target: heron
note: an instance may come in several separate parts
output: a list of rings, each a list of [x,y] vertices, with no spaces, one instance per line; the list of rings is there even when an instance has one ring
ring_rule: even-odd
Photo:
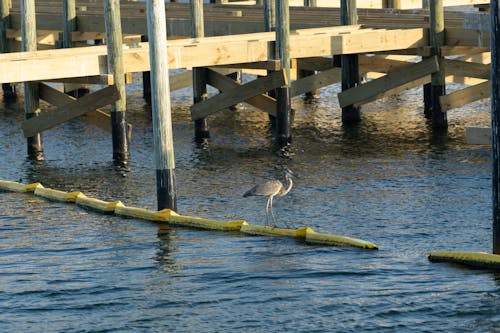
[[[269,211],[271,212],[271,216],[273,221],[272,226],[275,227],[276,225],[276,220],[275,216],[273,212],[273,199],[276,195],[281,196],[285,196],[292,188],[293,184],[292,177],[297,177],[292,171],[287,168],[283,169],[286,186],[281,181],[277,180],[272,180],[256,185],[252,188],[244,193],[243,197],[254,196],[264,196],[268,197],[266,207],[266,226],[270,226],[269,215]]]

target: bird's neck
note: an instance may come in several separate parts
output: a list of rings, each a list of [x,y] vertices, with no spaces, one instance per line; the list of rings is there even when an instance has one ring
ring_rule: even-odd
[[[290,177],[286,176],[285,178],[287,185],[285,189],[280,193],[280,196],[284,196],[285,195],[292,189],[293,183],[292,179]]]

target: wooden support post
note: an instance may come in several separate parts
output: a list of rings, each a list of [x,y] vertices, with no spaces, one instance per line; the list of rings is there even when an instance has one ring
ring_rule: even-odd
[[[432,108],[432,127],[436,129],[447,129],[447,114],[441,108],[439,101],[439,97],[445,95],[445,72],[443,66],[443,58],[441,55],[441,48],[444,44],[445,39],[444,22],[444,15],[443,0],[430,0],[430,36],[432,55],[438,56],[439,70],[432,74],[431,90]]]
[[[148,35],[150,54],[153,129],[157,192],[158,211],[167,208],[177,211],[177,205],[175,177],[175,166],[173,140],[171,116],[171,105],[169,87],[169,81],[167,47],[167,38],[165,10],[165,5],[163,0],[147,0],[147,15]]]
[[[77,27],[76,22],[76,4],[75,0],[63,0],[63,31],[62,36],[63,34],[62,48],[71,48],[72,46],[71,36],[72,32],[76,31]]]
[[[264,17],[265,31],[271,32],[276,30],[276,4],[275,0],[264,0]],[[275,117],[276,112],[273,113],[275,115],[269,114],[270,125],[273,130],[276,128],[276,115]],[[269,51],[269,57],[276,60],[276,48]],[[276,94],[275,89],[267,93],[271,98],[276,98]],[[271,73],[268,71],[268,75]]]
[[[276,27],[276,11],[275,0],[264,0],[264,15],[265,31],[275,31]]]
[[[384,7],[388,8],[397,9],[401,9],[401,0],[387,0],[386,2],[386,6]]]
[[[499,4],[498,0],[491,0],[490,10],[491,24],[491,83],[491,115],[493,170],[492,179],[493,221],[493,254],[500,254],[500,165],[500,51],[498,47],[500,40]]]
[[[360,84],[359,69],[359,58],[357,54],[341,55],[342,83],[342,91],[352,88]],[[358,18],[356,4],[356,0],[341,0],[341,25],[350,25],[357,24]],[[360,121],[360,107],[349,105],[342,108],[342,120],[344,124],[356,123]]]
[[[276,5],[276,11],[277,17],[276,21],[277,25],[276,30],[276,51],[286,78],[287,84],[276,89],[277,106],[276,131],[276,135],[278,144],[283,147],[291,143],[292,137],[291,131],[292,125],[291,97],[290,90],[290,33],[289,8],[289,0],[277,0]]]
[[[5,53],[9,52],[7,39],[6,36],[7,29],[10,28],[10,0],[0,0],[0,53]],[[15,100],[16,98],[15,86],[8,83],[3,83],[2,86],[4,101],[7,102]]]
[[[151,106],[151,86],[150,71],[149,71],[142,72],[143,94],[143,97],[147,104]],[[143,35],[142,37],[141,35],[141,42],[147,42],[148,40],[147,36]]]
[[[317,71],[301,69],[299,66],[298,70],[298,74],[299,78],[303,78],[316,74],[316,72]],[[309,91],[305,93],[305,98],[307,99],[311,99],[318,95],[319,94],[319,90],[315,90],[313,91]],[[304,0],[304,6],[307,7],[317,7],[317,0]]]
[[[75,0],[63,0],[63,15],[62,48],[69,48],[73,47],[71,36],[77,29],[76,8],[76,4]],[[64,84],[64,89],[65,93],[74,97],[79,97],[88,93],[90,91],[86,85],[72,84]]]
[[[113,75],[115,84],[120,94],[120,99],[112,104],[111,113],[113,151],[113,158],[116,163],[125,163],[129,157],[129,152],[127,135],[126,110],[125,71],[124,73],[123,55],[122,36],[120,8],[120,4],[119,0],[105,0],[105,15],[106,37],[108,57],[108,69]]]
[[[200,38],[204,37],[204,23],[203,4],[203,0],[190,0],[191,18],[191,37],[196,38]],[[192,74],[193,76],[193,102],[198,103],[207,99],[207,73],[205,68],[193,68]],[[200,143],[209,138],[209,130],[208,123],[206,118],[202,118],[194,121],[195,137],[195,141]]]
[[[22,42],[22,51],[37,51],[36,21],[35,4],[34,0],[21,0],[21,10],[22,16],[21,20]],[[24,94],[25,118],[28,119],[35,117],[40,113],[38,91],[38,82],[24,82]],[[37,133],[32,136],[27,138],[27,151],[29,159],[38,160],[43,160],[43,146],[41,133]]]
[[[431,83],[428,83],[423,86],[424,112],[424,114],[425,118],[430,119],[432,118],[432,87]]]

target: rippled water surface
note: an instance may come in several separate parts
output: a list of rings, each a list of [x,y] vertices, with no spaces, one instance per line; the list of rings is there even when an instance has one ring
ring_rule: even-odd
[[[422,114],[421,89],[364,106],[361,125],[351,128],[342,127],[336,96],[337,86],[322,90],[320,97],[312,101],[295,100],[294,144],[287,155],[276,150],[266,116],[248,106],[236,112],[225,111],[210,118],[211,140],[200,146],[192,141],[192,125],[189,118],[190,89],[173,94],[174,132],[179,211],[184,214],[220,219],[242,219],[261,225],[265,219],[265,198],[242,198],[243,192],[259,181],[280,176],[279,166],[284,164],[301,176],[287,197],[274,200],[279,221],[298,226],[308,225],[318,231],[361,238],[378,244],[380,251],[305,245],[299,241],[163,226],[139,220],[97,214],[70,204],[51,202],[26,194],[0,192],[0,332],[48,331],[53,332],[135,332],[139,331],[204,332],[369,332],[500,332],[499,277],[490,272],[428,262],[426,255],[433,250],[491,250],[491,161],[489,147],[465,145],[464,125],[488,125],[488,100],[449,112],[450,129],[446,135],[432,134]],[[22,96],[17,104],[0,107],[0,179],[27,182],[41,181],[45,186],[68,191],[79,190],[88,195],[107,200],[122,200],[126,205],[156,208],[151,119],[137,84],[129,87],[129,119],[134,127],[129,168],[113,167],[110,135],[76,120],[44,132],[45,161],[37,164],[26,160],[25,145],[21,130]]]

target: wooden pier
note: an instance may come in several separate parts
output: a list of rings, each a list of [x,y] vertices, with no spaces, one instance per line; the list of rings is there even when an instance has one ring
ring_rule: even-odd
[[[213,113],[242,102],[246,102],[276,118],[278,126],[277,140],[284,144],[291,142],[290,98],[339,82],[343,82],[338,98],[344,121],[359,120],[359,107],[374,100],[418,86],[429,86],[426,102],[429,110],[427,114],[436,130],[447,128],[446,111],[490,95],[490,90],[490,36],[488,27],[483,23],[488,13],[445,10],[447,5],[478,5],[485,1],[431,0],[428,8],[398,9],[415,7],[415,3],[402,1],[361,2],[358,6],[351,0],[340,0],[338,7],[289,7],[286,0],[274,8],[273,1],[220,4],[204,4],[199,0],[192,0],[191,4],[169,3],[162,9],[168,40],[163,68],[194,70],[194,83],[189,72],[170,78],[169,91],[193,85],[195,99],[190,112],[200,137],[209,137],[207,120]],[[146,42],[155,28],[148,25],[149,3],[107,0],[103,2],[73,1],[36,0],[33,19],[26,18],[24,8],[30,0],[1,0],[0,42],[0,81],[4,86],[5,95],[11,93],[10,84],[27,82],[38,91],[32,97],[42,99],[59,108],[51,111],[32,110],[23,125],[24,136],[31,138],[54,126],[80,116],[106,130],[113,130],[114,160],[126,160],[128,155],[125,84],[127,73],[157,71],[150,61],[161,55],[150,54],[153,46]],[[100,84],[108,87],[77,99],[48,86],[44,81],[78,84]],[[241,70],[258,76],[255,80],[242,84],[227,75]],[[26,26],[36,30],[36,47],[20,48],[25,39]],[[447,81],[468,84],[467,88],[449,93],[445,89]],[[206,84],[216,88],[221,92],[207,100],[205,91]],[[110,116],[98,108],[113,104],[110,126]],[[98,45],[103,40],[108,45]],[[323,6],[320,0],[315,5]]]

